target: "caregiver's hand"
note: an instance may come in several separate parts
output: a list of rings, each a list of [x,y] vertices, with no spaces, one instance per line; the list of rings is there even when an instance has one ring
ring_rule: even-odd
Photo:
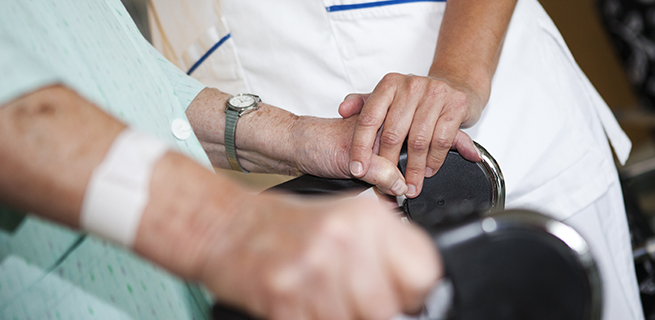
[[[408,161],[405,177],[407,185],[407,197],[415,197],[421,192],[424,178],[433,176],[441,167],[449,150],[457,149],[463,157],[471,161],[481,161],[480,154],[470,137],[460,130],[460,127],[470,126],[478,120],[486,102],[484,95],[477,94],[466,85],[442,79],[428,77],[390,73],[384,77],[370,94],[349,94],[339,107],[339,113],[345,118],[358,114],[350,150],[350,171],[356,177],[365,176],[371,166],[371,159],[375,157],[374,147],[379,140],[379,155],[397,164],[403,141],[408,140]]]

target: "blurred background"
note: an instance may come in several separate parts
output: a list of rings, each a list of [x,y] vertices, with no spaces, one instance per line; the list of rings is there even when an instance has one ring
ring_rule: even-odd
[[[578,64],[608,104],[633,143],[633,150],[625,166],[618,166],[623,186],[635,257],[635,262],[646,319],[655,320],[655,232],[655,145],[655,0],[539,0],[562,34]],[[147,0],[122,0],[146,38],[150,39],[147,20]],[[232,172],[226,172],[250,187],[260,190],[289,179],[281,176],[243,175]]]

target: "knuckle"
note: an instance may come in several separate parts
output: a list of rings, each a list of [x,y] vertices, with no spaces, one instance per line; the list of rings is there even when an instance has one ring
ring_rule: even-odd
[[[360,236],[361,229],[369,227],[376,222],[375,216],[372,211],[370,205],[364,201],[357,207],[352,207],[347,214],[334,214],[327,218],[317,232],[320,235],[317,235],[315,255],[310,264],[316,267],[325,266],[327,262],[336,257],[347,257],[351,255],[347,253],[359,248],[358,240]]]
[[[391,182],[391,181],[395,182],[396,178],[396,172],[393,168],[389,168],[385,170],[379,172],[379,177],[383,180],[379,182],[387,181],[385,182]]]
[[[426,95],[431,98],[435,98],[441,96],[445,93],[446,93],[446,88],[444,83],[440,81],[434,80],[432,80],[426,91]]]
[[[463,115],[467,113],[468,113],[469,105],[469,101],[468,97],[465,93],[458,91],[456,91],[451,97],[450,104],[449,108],[453,111],[458,115]]]
[[[372,216],[370,208],[366,201],[362,202],[360,201],[358,206],[349,208],[353,210],[343,210],[348,214],[341,214],[342,211],[329,215],[323,222],[319,230],[320,236],[319,246],[325,251],[331,251],[339,253],[345,252],[355,247],[358,235],[358,228],[361,226],[366,226],[367,222]]]
[[[397,73],[389,73],[385,75],[384,75],[381,81],[381,82],[386,83],[393,83],[397,81],[403,77],[401,74]]]
[[[426,136],[422,135],[418,135],[408,141],[408,144],[409,148],[420,152],[424,151],[428,149],[430,145],[430,141]]]
[[[335,248],[338,250],[345,248],[347,248],[351,241],[353,241],[353,235],[352,225],[348,223],[344,219],[338,218],[333,217],[327,221],[321,231],[322,233],[322,237],[326,242],[328,246]]]
[[[443,163],[445,159],[445,157],[444,156],[438,153],[434,152],[430,152],[427,159],[427,165],[431,168],[436,171],[440,168]]]
[[[377,186],[380,191],[387,192],[393,185],[393,184],[397,179],[395,175],[395,172],[391,170],[385,170],[377,173],[375,179],[372,179],[375,181],[368,182]]]
[[[424,86],[424,81],[421,77],[413,76],[409,76],[407,79],[407,90],[408,90],[410,94],[417,94],[423,90]]]
[[[423,172],[424,168],[411,166],[413,167],[408,166],[406,169],[405,174],[406,177],[414,177],[423,176]]]
[[[406,137],[398,132],[399,131],[393,130],[384,130],[381,135],[380,138],[380,142],[381,146],[389,147],[390,146],[395,146],[401,144],[405,138]]]
[[[464,106],[468,105],[468,96],[464,93],[460,91],[455,91],[453,94],[453,100],[454,104],[460,106]]]
[[[291,300],[296,298],[300,294],[302,286],[301,285],[301,270],[293,265],[287,265],[276,268],[271,271],[264,284],[267,289],[266,291],[273,297],[284,300]]]
[[[399,82],[402,76],[400,74],[396,73],[389,73],[385,75],[384,75],[376,87],[376,91],[382,90],[383,91],[387,91],[392,88],[396,86]]]
[[[432,145],[435,147],[439,149],[450,149],[452,144],[452,142],[448,139],[444,137],[437,137],[432,141]]]
[[[379,126],[377,117],[372,114],[367,112],[363,112],[358,116],[357,120],[357,124],[360,126],[367,128],[373,128],[377,129],[378,125]]]

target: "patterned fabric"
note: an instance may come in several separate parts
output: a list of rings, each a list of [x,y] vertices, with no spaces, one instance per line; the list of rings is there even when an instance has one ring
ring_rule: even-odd
[[[76,1],[5,1],[0,4],[0,58],[0,70],[4,71],[0,82],[0,104],[47,84],[62,83],[124,122],[135,128],[158,138],[210,168],[210,163],[195,135],[187,140],[177,140],[171,132],[172,121],[176,119],[186,120],[185,109],[193,99],[205,86],[187,76],[159,54],[141,35],[120,1],[85,1],[82,5]]]
[[[13,233],[0,232],[0,319],[184,319],[204,319],[208,317],[209,303],[201,291],[127,251],[95,238],[79,234],[57,225],[36,218],[29,218]]]
[[[16,0],[0,2],[0,105],[46,85],[62,83],[129,125],[154,136],[206,166],[212,168],[207,157],[195,136],[184,141],[173,137],[171,125],[174,119],[186,120],[185,109],[204,86],[190,78],[165,59],[144,40],[119,0]],[[210,299],[197,286],[186,283],[126,250],[97,239],[31,216],[22,219],[12,212],[0,209],[0,268],[0,319],[205,319],[209,317]]]

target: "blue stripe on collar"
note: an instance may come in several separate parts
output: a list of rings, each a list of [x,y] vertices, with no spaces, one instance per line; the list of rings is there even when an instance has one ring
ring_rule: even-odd
[[[211,48],[188,70],[187,75],[191,75],[207,58],[226,41],[231,37],[231,34],[228,34],[221,39]]]
[[[379,1],[364,3],[353,4],[341,5],[334,5],[325,8],[329,12],[343,11],[359,9],[385,6],[405,3],[420,2],[446,2],[446,0],[385,0],[383,1]]]

